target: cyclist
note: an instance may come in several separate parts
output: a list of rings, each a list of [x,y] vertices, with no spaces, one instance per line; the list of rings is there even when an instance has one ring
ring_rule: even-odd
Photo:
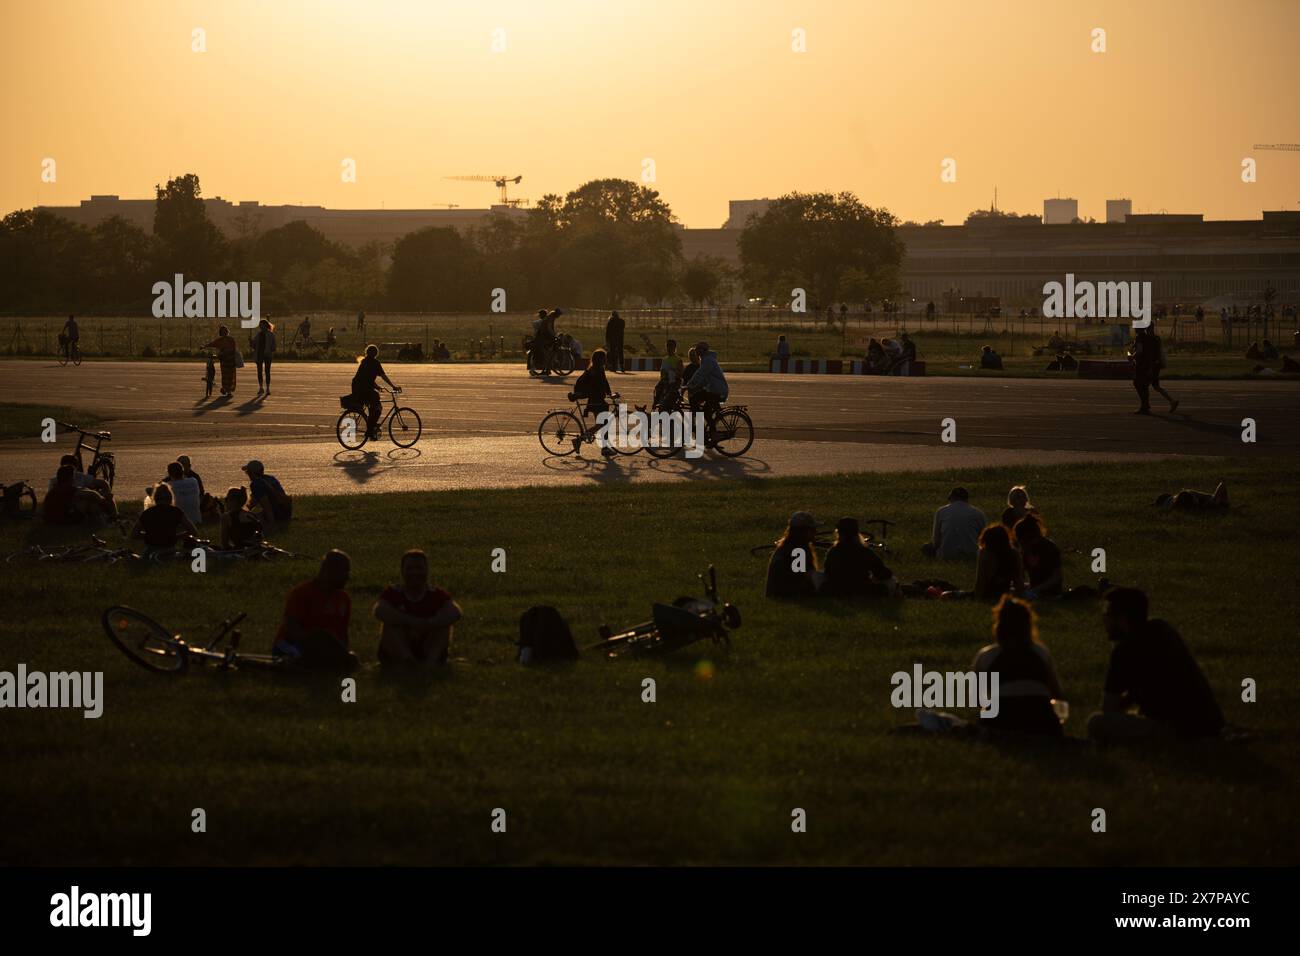
[[[79,329],[74,315],[69,315],[62,329],[62,333],[65,356],[70,360],[78,348],[79,336]]]
[[[684,366],[683,360],[677,352],[677,341],[669,338],[666,344],[666,354],[662,361],[660,371],[660,380],[655,389],[653,407],[658,410],[664,410],[672,407],[683,376]]]
[[[562,309],[556,308],[547,313],[544,309],[539,310],[533,349],[535,354],[540,354],[544,360],[544,374],[549,374],[552,370],[552,363],[554,351],[557,341],[557,335],[555,327],[556,319],[563,314]]]
[[[720,411],[722,402],[726,401],[729,391],[727,381],[718,361],[716,353],[712,351],[706,341],[700,341],[695,348],[699,356],[700,367],[686,384],[692,414],[703,410],[706,422],[706,434],[711,433],[715,421]],[[711,444],[711,440],[706,440],[706,445]]]
[[[585,413],[597,416],[610,408],[605,400],[613,394],[606,376],[606,352],[598,347],[592,353],[589,365],[576,382],[571,397],[586,399]],[[615,454],[614,449],[605,444],[602,448],[602,456],[610,457]]]
[[[367,438],[373,440],[378,438],[378,423],[383,408],[376,384],[376,378],[382,378],[386,384],[396,392],[402,391],[387,376],[378,358],[378,347],[372,344],[367,346],[364,356],[360,361],[352,382],[352,396],[357,402],[365,404],[367,412]]]

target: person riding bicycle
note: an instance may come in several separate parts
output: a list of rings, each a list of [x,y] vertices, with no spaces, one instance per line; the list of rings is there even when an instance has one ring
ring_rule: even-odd
[[[677,352],[677,341],[669,338],[666,344],[666,354],[661,361],[660,379],[656,386],[653,401],[653,409],[658,410],[668,410],[676,404],[684,369],[683,359]]]
[[[596,416],[610,409],[606,400],[613,393],[606,376],[606,352],[599,348],[593,351],[589,365],[575,383],[571,398],[586,400],[585,414]],[[616,453],[606,445],[602,450],[602,455],[609,457]]]
[[[376,378],[382,378],[387,385],[395,391],[401,391],[388,377],[378,358],[378,347],[372,344],[367,347],[352,381],[352,396],[357,402],[365,405],[367,413],[367,438],[372,440],[378,438],[378,424],[382,409],[382,402],[376,384]]]
[[[712,351],[706,341],[701,341],[695,347],[700,359],[700,367],[686,384],[692,414],[703,410],[706,423],[706,434],[711,433],[715,421],[720,411],[722,402],[726,401],[729,393],[728,383],[718,361],[716,352]]]
[[[74,315],[69,315],[62,329],[61,336],[62,344],[66,355],[71,356],[79,341],[79,328]]]
[[[311,317],[309,315],[304,317],[297,330],[295,336],[296,340],[305,343],[310,342],[311,338]]]

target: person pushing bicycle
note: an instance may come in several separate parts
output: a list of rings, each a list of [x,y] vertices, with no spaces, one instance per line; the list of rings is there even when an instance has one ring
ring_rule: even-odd
[[[65,355],[70,357],[78,347],[79,339],[79,328],[74,315],[69,315],[62,329],[61,335],[63,348]]]
[[[382,405],[375,379],[380,378],[395,392],[402,392],[386,374],[378,358],[378,347],[372,344],[367,346],[364,357],[360,361],[352,382],[352,395],[357,402],[365,404],[367,416],[367,438],[372,441],[378,438],[378,424],[382,409]]]

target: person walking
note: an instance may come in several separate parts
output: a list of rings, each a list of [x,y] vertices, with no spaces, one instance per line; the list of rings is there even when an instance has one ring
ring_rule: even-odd
[[[272,359],[276,348],[276,338],[273,325],[266,319],[261,319],[258,326],[258,330],[254,337],[254,351],[258,382],[258,394],[264,393],[269,396],[270,391]]]
[[[1160,375],[1166,364],[1163,342],[1153,326],[1146,330],[1147,334],[1147,342],[1152,354],[1149,374],[1151,387],[1169,402],[1169,412],[1174,414],[1180,402],[1171,396],[1160,384]]]
[[[609,358],[609,369],[621,373],[625,372],[623,351],[624,343],[625,323],[617,311],[612,311],[606,325],[605,334],[606,346]]]
[[[238,347],[236,342],[225,325],[220,325],[216,339],[202,347],[216,349],[221,371],[221,386],[220,395],[225,396],[233,395],[236,385],[236,372],[238,357]]]
[[[1134,414],[1151,415],[1149,400],[1154,347],[1150,342],[1147,329],[1140,329],[1135,332],[1134,342],[1129,351],[1128,355],[1133,364],[1133,385],[1139,396],[1140,406]]]

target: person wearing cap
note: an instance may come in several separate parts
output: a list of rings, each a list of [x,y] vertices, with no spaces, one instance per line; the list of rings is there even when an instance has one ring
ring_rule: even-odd
[[[805,511],[800,511],[793,513],[782,536],[775,544],[775,549],[769,562],[764,596],[771,598],[798,598],[815,596],[818,589],[815,574],[819,574],[814,543],[817,525],[813,515]]]
[[[696,346],[696,351],[699,357],[700,366],[687,383],[687,391],[692,414],[704,410],[708,432],[712,431],[713,424],[720,410],[721,403],[727,400],[729,387],[715,352],[711,350],[707,341],[700,341]]]
[[[606,347],[609,359],[608,364],[611,371],[621,373],[625,372],[623,355],[624,343],[625,323],[617,311],[611,311],[605,330]]]
[[[265,530],[271,530],[277,523],[289,520],[292,516],[292,500],[276,477],[266,474],[263,463],[258,460],[251,460],[241,468],[249,476],[249,510],[260,509],[260,519]]]
[[[984,513],[969,504],[969,496],[965,487],[956,487],[951,490],[947,505],[938,509],[934,516],[931,541],[922,545],[922,553],[929,557],[945,560],[975,560],[979,552],[979,537],[987,523]]]

